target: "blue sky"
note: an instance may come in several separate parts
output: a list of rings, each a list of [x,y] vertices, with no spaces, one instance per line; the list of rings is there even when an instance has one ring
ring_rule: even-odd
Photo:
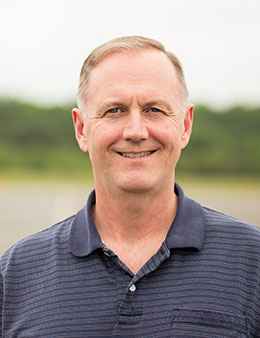
[[[0,96],[18,97],[36,102],[47,104],[59,104],[71,102],[75,97],[81,65],[91,50],[101,43],[116,37],[126,35],[141,35],[157,39],[180,58],[184,68],[186,79],[191,95],[191,101],[207,103],[214,106],[224,106],[239,103],[260,104],[259,78],[260,74],[260,0],[178,0],[126,0],[94,0],[9,0],[1,3],[0,20],[1,41],[0,84]]]

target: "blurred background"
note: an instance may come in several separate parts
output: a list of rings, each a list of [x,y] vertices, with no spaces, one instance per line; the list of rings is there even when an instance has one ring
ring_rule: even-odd
[[[259,0],[181,0],[164,0],[160,2],[153,0],[110,1],[100,0],[93,1],[79,0],[11,0],[1,3],[0,20],[1,41],[0,84],[0,254],[17,241],[33,233],[46,228],[74,213],[85,204],[89,191],[94,187],[88,156],[79,150],[75,140],[71,116],[71,110],[74,106],[81,65],[93,48],[106,41],[124,35],[141,35],[157,39],[180,58],[184,69],[191,100],[195,105],[195,121],[190,145],[184,150],[177,171],[177,180],[183,187],[186,194],[196,199],[202,204],[242,219],[256,226],[260,226],[259,218],[260,184],[260,90],[259,86],[260,70],[260,22],[259,18],[260,4]]]

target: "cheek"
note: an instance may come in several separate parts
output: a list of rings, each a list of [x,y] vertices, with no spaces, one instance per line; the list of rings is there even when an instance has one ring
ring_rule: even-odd
[[[181,126],[175,121],[170,120],[166,123],[162,124],[164,125],[156,126],[154,130],[155,131],[154,135],[156,135],[156,138],[163,144],[170,147],[171,148],[177,148],[181,146],[181,141],[182,137]]]
[[[91,126],[88,130],[87,137],[87,142],[88,142],[90,157],[92,153],[95,156],[104,156],[104,152],[106,152],[112,144],[116,142],[119,139],[120,135],[118,128],[108,125],[104,123],[98,123],[96,124]]]

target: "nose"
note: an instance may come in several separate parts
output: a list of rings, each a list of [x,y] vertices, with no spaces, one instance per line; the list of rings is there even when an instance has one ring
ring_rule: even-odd
[[[148,138],[148,132],[147,127],[144,120],[144,116],[143,116],[141,111],[140,111],[136,109],[131,111],[130,111],[127,117],[126,125],[124,126],[123,135],[124,139],[132,140],[134,142],[138,142],[142,140],[144,140]]]

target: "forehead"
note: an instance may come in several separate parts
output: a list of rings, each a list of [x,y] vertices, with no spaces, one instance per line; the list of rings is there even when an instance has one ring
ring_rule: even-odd
[[[155,50],[143,50],[131,52],[116,52],[106,57],[97,64],[91,71],[87,88],[87,101],[93,101],[106,99],[110,96],[118,96],[124,94],[148,94],[157,92],[158,94],[180,96],[180,86],[176,71],[173,65],[167,56],[163,52]]]

